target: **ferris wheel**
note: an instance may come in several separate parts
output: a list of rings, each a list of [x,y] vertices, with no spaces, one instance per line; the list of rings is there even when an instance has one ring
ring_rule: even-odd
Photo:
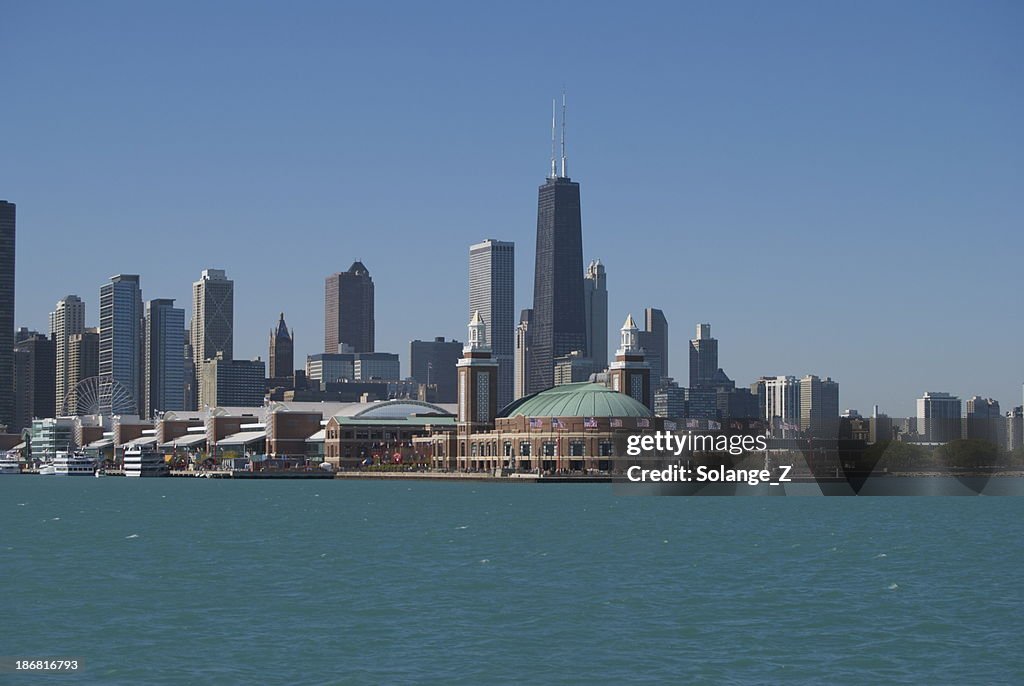
[[[137,407],[133,393],[110,375],[90,377],[81,380],[65,395],[61,407],[61,416],[69,416],[137,414]]]

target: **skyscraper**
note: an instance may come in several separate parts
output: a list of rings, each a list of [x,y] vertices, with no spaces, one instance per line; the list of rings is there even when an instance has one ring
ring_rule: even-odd
[[[638,333],[639,344],[645,350],[645,358],[651,369],[651,385],[654,390],[661,386],[661,378],[670,376],[668,368],[669,342],[667,319],[659,308],[645,308],[645,330]]]
[[[374,286],[373,281],[366,267],[359,260],[350,265],[349,271],[332,274],[325,279],[325,353],[334,353],[343,352],[338,347],[343,344],[351,346],[353,352],[374,352],[375,339],[374,320]]]
[[[697,324],[696,337],[690,341],[689,358],[689,383],[691,388],[698,388],[711,386],[718,368],[718,341],[711,337],[711,324]]]
[[[110,282],[103,285],[100,290],[100,320],[99,375],[111,377],[131,394],[135,402],[135,414],[143,415],[144,385],[142,348],[144,341],[143,330],[144,314],[139,275],[119,274],[111,277]],[[101,401],[100,409],[103,414],[111,413],[114,409]],[[110,398],[101,391],[101,397]]]
[[[410,345],[410,374],[418,383],[436,386],[435,401],[439,403],[456,403],[458,398],[457,383],[457,364],[462,355],[463,343],[453,340],[447,341],[442,337],[438,337],[431,341],[413,340]]]
[[[962,434],[961,407],[961,399],[946,392],[926,392],[921,398],[917,399],[917,432],[925,441],[942,443],[961,438]]]
[[[196,373],[195,385],[197,396],[197,407],[201,408],[205,404],[202,398],[203,387],[202,376],[204,368],[203,362],[215,358],[219,353],[224,360],[233,360],[233,281],[227,278],[224,270],[216,269],[202,270],[201,279],[193,283],[193,304],[191,328],[192,357]]]
[[[294,363],[294,332],[289,330],[285,322],[283,311],[280,316],[276,331],[271,331],[269,343],[269,379],[284,380],[293,378],[295,370]]]
[[[532,320],[532,309],[522,309],[520,319],[515,331],[515,375],[514,392],[515,400],[529,394],[530,375],[530,349],[532,341],[530,327]]]
[[[144,417],[153,417],[161,411],[184,410],[185,359],[184,354],[184,309],[174,307],[174,299],[154,299],[147,303],[145,321],[145,390]]]
[[[80,381],[99,375],[99,332],[97,328],[90,328],[68,336],[66,344],[67,358],[67,386],[69,393]],[[75,396],[67,397],[68,403],[66,410],[68,415],[78,414],[77,400]],[[66,397],[57,397],[58,414],[61,414],[61,409]]]
[[[514,243],[490,239],[470,246],[469,269],[469,314],[479,312],[487,329],[487,338],[492,348],[492,358],[498,362],[497,405],[499,409],[512,402],[514,394],[514,349],[515,337],[514,300]]]
[[[574,351],[586,351],[587,341],[583,289],[582,229],[579,184],[568,177],[565,150],[565,105],[563,96],[561,172],[556,172],[554,154],[551,160],[551,174],[539,189],[532,331],[530,393],[538,392],[554,385],[554,359]],[[555,120],[553,106],[552,129],[552,154],[554,150]]]
[[[43,418],[54,417],[56,409],[55,396],[55,354],[53,341],[38,332],[21,329],[15,337],[15,354],[21,353],[23,364],[27,364],[19,383],[16,377],[15,382],[18,392],[16,396],[16,407],[21,400],[19,428],[30,426],[32,417]]]
[[[14,419],[14,373],[13,352],[14,336],[16,221],[16,204],[0,200],[0,424],[4,425],[11,424]]]
[[[71,373],[69,340],[71,336],[81,334],[85,329],[85,303],[76,295],[67,295],[56,303],[55,311],[50,314],[50,338],[54,342],[56,371],[55,378],[55,403],[58,413],[68,393],[80,379],[73,379]]]
[[[598,260],[589,263],[584,281],[584,303],[587,339],[587,355],[593,362],[598,371],[604,370],[608,364],[608,295],[606,281],[606,271],[603,264]]]
[[[834,438],[838,435],[839,417],[839,384],[830,378],[822,379],[814,375],[807,375],[800,380],[800,428],[818,437],[829,438]]]

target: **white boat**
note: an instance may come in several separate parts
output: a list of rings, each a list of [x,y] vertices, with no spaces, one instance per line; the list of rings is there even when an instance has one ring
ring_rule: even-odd
[[[169,468],[162,454],[152,449],[135,446],[124,450],[123,459],[124,473],[126,477],[160,477],[169,476]]]
[[[38,475],[56,475],[56,469],[52,463],[51,463],[41,465],[38,471]]]
[[[53,462],[54,474],[58,476],[93,476],[95,471],[95,463],[94,459],[79,453],[57,452]]]
[[[8,475],[19,474],[21,473],[19,461],[16,456],[8,454],[0,458],[0,475]]]

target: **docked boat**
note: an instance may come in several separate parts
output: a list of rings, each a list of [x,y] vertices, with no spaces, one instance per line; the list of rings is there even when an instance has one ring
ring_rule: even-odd
[[[40,466],[38,472],[39,475],[56,475],[56,470],[53,463],[48,463]]]
[[[54,474],[58,476],[93,476],[95,471],[95,462],[92,458],[80,453],[57,452],[52,464],[54,469]]]
[[[154,450],[137,446],[124,449],[123,459],[124,473],[126,477],[162,477],[169,476],[169,468],[162,454]]]
[[[12,455],[9,453],[0,458],[0,475],[7,475],[20,474],[21,472],[19,462],[16,455]]]

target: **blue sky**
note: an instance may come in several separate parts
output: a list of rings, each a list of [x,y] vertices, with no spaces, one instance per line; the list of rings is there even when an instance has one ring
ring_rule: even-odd
[[[686,381],[686,342],[697,322],[711,321],[723,368],[741,385],[763,374],[830,375],[841,383],[841,405],[867,411],[874,402],[893,415],[913,413],[913,399],[928,389],[996,397],[1007,408],[1021,403],[1022,279],[1024,171],[1024,6],[1014,2],[546,3],[50,3],[0,2],[0,133],[0,198],[18,203],[17,324],[43,330],[56,299],[73,292],[87,300],[89,325],[97,324],[99,285],[114,272],[141,273],[144,298],[173,297],[188,310],[191,283],[204,267],[225,268],[236,283],[236,357],[266,356],[267,336],[281,310],[296,332],[299,355],[323,350],[323,278],[361,258],[376,280],[377,349],[399,352],[407,370],[409,340],[465,336],[468,244],[490,237],[516,241],[518,309],[531,302],[537,188],[548,170],[550,99],[567,87],[570,175],[582,185],[585,260],[600,257],[609,271],[611,339],[627,313],[660,306],[670,321],[672,374]]]

